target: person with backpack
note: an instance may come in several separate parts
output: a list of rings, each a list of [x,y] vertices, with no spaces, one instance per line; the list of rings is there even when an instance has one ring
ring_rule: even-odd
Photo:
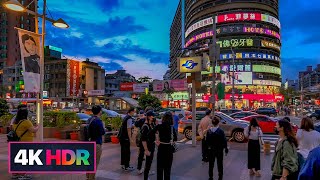
[[[149,134],[149,133],[154,127],[154,117],[155,115],[153,111],[148,111],[146,114],[146,120],[144,125],[142,126],[141,131],[141,140],[140,144],[138,161],[138,165],[137,170],[138,168],[138,173],[141,174],[144,172],[144,180],[148,180],[149,172],[151,168],[151,165],[153,160],[155,148],[155,135]],[[145,155],[146,157],[145,169],[142,168],[142,165],[143,161]]]
[[[133,142],[132,132],[133,122],[133,117],[135,113],[135,109],[134,108],[130,108],[127,113],[127,114],[124,118],[118,134],[118,137],[120,141],[121,151],[121,168],[126,171],[133,171],[134,169],[134,168],[130,166],[130,154],[131,156],[130,148],[131,142]]]
[[[279,139],[276,143],[274,156],[272,160],[272,180],[278,180],[276,179],[285,180],[297,180],[299,171],[299,167],[297,151],[298,142],[296,138],[295,137],[291,124],[286,120],[279,120],[276,124],[276,130],[279,135]]]
[[[96,143],[96,168],[99,164],[102,152],[102,137],[105,133],[105,129],[102,120],[100,119],[101,113],[102,115],[102,110],[101,106],[95,105],[92,108],[93,117],[89,118],[87,123],[88,125],[88,133],[89,141],[97,142]],[[95,178],[95,173],[88,173],[86,174],[87,180],[94,180]]]
[[[13,124],[12,129],[8,134],[8,141],[31,142],[34,140],[34,135],[32,134],[38,132],[39,126],[36,125],[34,126],[31,121],[27,119],[28,117],[28,109],[26,105],[19,105],[15,120],[14,120]],[[31,179],[31,176],[26,174],[13,174],[13,177],[11,178],[26,179]]]
[[[216,116],[212,119],[212,123],[213,127],[212,127],[207,131],[206,140],[208,150],[209,170],[209,180],[213,180],[213,171],[215,160],[216,159],[217,159],[218,173],[218,179],[221,180],[223,179],[223,160],[224,152],[223,154],[224,151],[226,156],[227,155],[229,151],[227,147],[227,142],[226,137],[224,132],[219,126],[220,119]]]
[[[261,151],[260,144],[260,139],[263,135],[262,131],[258,123],[256,118],[252,118],[249,126],[245,128],[244,133],[247,139],[249,139],[248,144],[248,163],[247,163],[250,175],[255,175],[258,177],[262,176],[261,175],[260,170],[261,169],[260,164],[260,149]]]

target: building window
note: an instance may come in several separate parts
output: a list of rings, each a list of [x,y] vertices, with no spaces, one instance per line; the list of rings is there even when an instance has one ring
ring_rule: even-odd
[[[24,16],[21,16],[21,21],[25,20],[24,19]]]
[[[20,28],[21,26],[22,30],[24,28],[24,24],[21,24]]]
[[[28,19],[27,18],[27,23],[30,24],[30,20]]]
[[[2,17],[6,17],[6,12],[2,12]]]

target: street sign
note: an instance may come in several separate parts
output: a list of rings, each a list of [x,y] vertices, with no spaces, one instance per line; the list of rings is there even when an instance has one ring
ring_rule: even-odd
[[[202,68],[202,58],[201,56],[198,56],[194,57],[190,57],[178,58],[178,65],[179,69],[178,69],[180,73],[188,73],[201,72]]]

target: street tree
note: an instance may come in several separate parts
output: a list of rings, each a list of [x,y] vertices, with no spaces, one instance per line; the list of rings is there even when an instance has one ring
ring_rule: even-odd
[[[298,96],[300,96],[300,92],[298,92],[294,89],[290,87],[287,88],[287,89],[283,87],[281,87],[280,90],[280,95],[281,93],[284,97],[284,104],[287,105],[289,104],[290,100],[290,99],[294,98]]]
[[[4,115],[8,113],[9,107],[6,100],[4,99],[0,99],[0,116]]]
[[[153,107],[155,109],[160,109],[161,107],[161,101],[156,97],[149,94],[145,94],[139,97],[141,98],[138,99],[138,103],[141,108],[144,109],[149,106]]]

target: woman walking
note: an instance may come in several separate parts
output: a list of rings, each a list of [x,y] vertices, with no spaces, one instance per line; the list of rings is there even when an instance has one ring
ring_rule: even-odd
[[[260,150],[261,150],[260,146],[260,142],[259,137],[260,139],[263,135],[262,131],[258,124],[257,120],[254,118],[252,118],[250,122],[250,125],[244,130],[245,136],[249,139],[248,144],[248,164],[249,174],[251,175],[255,175],[258,177],[262,176],[261,175],[260,170]]]
[[[165,113],[162,119],[162,123],[155,126],[151,131],[152,134],[158,133],[158,137],[156,141],[157,147],[158,145],[157,162],[157,180],[170,180],[171,169],[173,160],[173,150],[172,143],[176,141],[177,141],[177,135],[175,130],[173,126],[173,118],[172,113],[169,112]]]
[[[298,174],[298,163],[297,148],[298,144],[297,140],[294,135],[291,125],[288,121],[284,120],[279,120],[276,125],[276,129],[278,132],[280,137],[276,144],[276,148],[274,156],[272,160],[272,180],[278,180],[276,179],[285,180],[297,180]]]
[[[310,118],[306,117],[304,117],[301,122],[300,129],[299,128],[296,135],[299,145],[299,149],[298,151],[303,157],[305,159],[307,158],[310,151],[320,145],[320,133],[314,130],[314,126],[313,122]]]

